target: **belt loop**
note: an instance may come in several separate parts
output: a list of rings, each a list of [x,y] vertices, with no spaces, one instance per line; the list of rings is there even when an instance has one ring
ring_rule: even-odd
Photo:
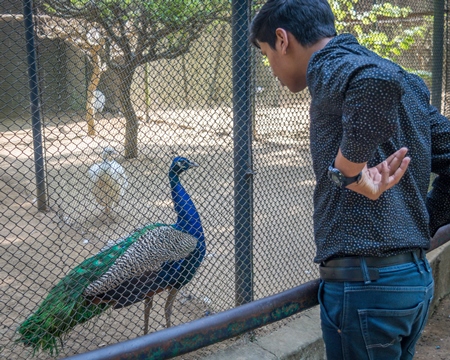
[[[414,263],[415,263],[420,274],[423,274],[423,272],[420,266],[418,257],[416,251],[413,251],[412,254],[414,259]],[[422,252],[421,254],[421,259],[422,257]]]
[[[365,258],[361,256],[360,259],[360,263],[361,269],[363,276],[363,280],[365,284],[370,284],[371,282],[370,276],[369,275],[369,271],[366,262]]]
[[[425,268],[426,272],[430,273],[431,271],[431,269],[426,260],[426,253],[424,249],[422,248],[420,248],[420,256],[422,260],[425,264]]]

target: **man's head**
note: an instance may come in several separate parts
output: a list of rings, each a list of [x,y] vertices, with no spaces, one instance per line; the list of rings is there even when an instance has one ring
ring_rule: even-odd
[[[261,49],[262,54],[267,56],[274,75],[293,92],[302,91],[306,86],[306,72],[309,59],[313,52],[323,47],[336,33],[334,25],[334,16],[327,0],[268,0],[254,18],[250,27],[250,41],[257,47]]]
[[[255,46],[259,47],[259,42],[266,42],[275,50],[276,36],[275,32],[277,28],[282,28],[291,33],[302,46],[308,47],[316,43],[323,38],[336,36],[333,13],[327,0],[268,0],[263,6],[254,18],[250,27],[250,40]]]

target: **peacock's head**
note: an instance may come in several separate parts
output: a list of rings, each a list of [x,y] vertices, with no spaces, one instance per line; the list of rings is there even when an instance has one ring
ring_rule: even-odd
[[[178,175],[187,170],[194,167],[200,166],[196,163],[186,158],[182,157],[175,157],[171,165],[170,170],[174,172],[174,173]]]
[[[110,146],[106,146],[103,150],[102,155],[102,157],[104,160],[111,159],[116,155],[119,153],[114,149],[114,148]]]

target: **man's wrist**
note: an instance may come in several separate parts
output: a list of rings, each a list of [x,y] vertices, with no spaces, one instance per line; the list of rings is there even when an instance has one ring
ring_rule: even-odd
[[[350,177],[344,176],[340,170],[335,167],[335,161],[333,161],[333,163],[329,166],[328,171],[328,176],[331,181],[337,186],[341,188],[344,188],[350,185],[356,183],[357,185],[360,181],[362,177],[362,170],[359,174]]]

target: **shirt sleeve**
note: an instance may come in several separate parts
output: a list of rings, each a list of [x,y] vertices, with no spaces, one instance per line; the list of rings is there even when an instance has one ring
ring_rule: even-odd
[[[342,121],[343,135],[340,146],[342,153],[347,160],[358,163],[367,162],[372,156],[379,145],[387,140],[395,133],[398,128],[398,110],[402,94],[400,83],[395,77],[379,79],[377,78],[369,78],[358,76],[349,83],[349,87],[345,93]]]
[[[436,108],[431,107],[430,115],[431,129],[432,153],[432,172],[438,176],[434,180],[432,190],[428,193],[427,200],[427,206],[430,217],[430,232],[432,237],[440,227],[450,223],[450,121],[438,112]]]

